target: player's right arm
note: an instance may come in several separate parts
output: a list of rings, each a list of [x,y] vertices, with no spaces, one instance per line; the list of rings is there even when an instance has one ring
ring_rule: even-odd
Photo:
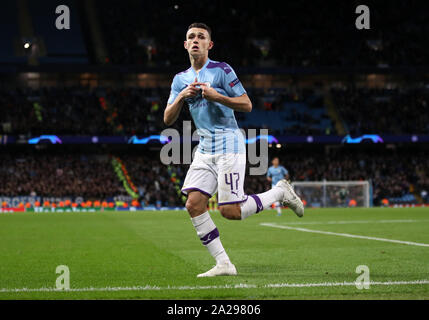
[[[184,102],[186,98],[195,97],[200,89],[196,88],[197,78],[193,83],[189,84],[186,88],[181,91],[178,85],[177,75],[173,80],[171,88],[170,96],[166,107],[164,113],[164,123],[168,126],[172,125],[177,119],[179,115]]]

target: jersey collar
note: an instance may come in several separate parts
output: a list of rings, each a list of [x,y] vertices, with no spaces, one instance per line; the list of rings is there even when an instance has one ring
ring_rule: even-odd
[[[204,70],[211,61],[209,57],[206,62],[200,70],[198,74],[197,73],[193,67],[192,68],[192,64],[191,67],[190,67],[194,75],[197,76]]]

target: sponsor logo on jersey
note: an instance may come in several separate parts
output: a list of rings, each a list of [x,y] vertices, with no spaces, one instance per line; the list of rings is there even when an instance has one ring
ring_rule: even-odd
[[[229,83],[229,86],[232,88],[233,87],[240,82],[238,78],[235,79]]]

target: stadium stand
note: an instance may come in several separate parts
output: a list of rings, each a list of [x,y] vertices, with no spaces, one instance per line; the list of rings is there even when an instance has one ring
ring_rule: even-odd
[[[94,89],[87,87],[47,87],[38,89],[25,88],[7,89],[0,89],[0,102],[5,106],[0,124],[0,134],[42,134],[48,132],[55,134],[117,134],[121,135],[148,134],[157,134],[165,128],[162,119],[162,114],[170,88],[108,88],[98,87]],[[349,88],[345,89],[331,89],[334,104],[348,133],[355,135],[370,133],[405,134],[429,134],[429,89],[425,87],[393,89]],[[251,113],[236,113],[240,128],[269,128],[271,134],[307,135],[305,134],[327,135],[336,133],[335,120],[329,117],[321,95],[305,89],[291,94],[287,88],[260,89],[248,88],[249,94],[255,107]],[[186,107],[178,121],[191,118]]]
[[[6,144],[8,136],[19,136],[25,143],[29,137],[46,134],[81,136],[103,135],[118,137],[159,134],[165,127],[162,115],[170,89],[167,84],[175,73],[188,67],[188,58],[182,44],[190,15],[212,26],[215,45],[209,56],[214,60],[227,61],[236,69],[253,103],[252,113],[235,113],[240,128],[268,128],[273,135],[298,136],[320,135],[324,137],[368,134],[429,135],[428,85],[426,69],[429,65],[429,17],[416,1],[391,2],[383,0],[371,7],[371,18],[378,28],[359,33],[354,26],[355,3],[338,2],[334,7],[318,0],[309,5],[301,2],[288,3],[287,11],[274,4],[267,6],[264,2],[232,1],[225,11],[222,2],[204,2],[138,1],[64,0],[73,12],[70,31],[59,33],[54,27],[55,0],[41,2],[4,0],[0,17],[7,27],[1,30],[0,63],[0,144]],[[45,153],[35,147],[15,153],[7,145],[0,157],[0,196],[28,196],[32,194],[49,197],[71,196],[100,201],[117,197],[127,197],[134,191],[143,205],[183,206],[179,190],[187,166],[164,166],[159,161],[159,146],[147,146],[141,153],[104,151],[99,154],[80,146],[64,154],[58,151]],[[354,151],[338,143],[339,152],[327,152],[332,146],[310,146],[291,152],[290,146],[270,149],[270,155],[278,152],[295,181],[336,180],[372,180],[375,205],[429,203],[428,163],[423,142],[409,153],[400,145],[391,153],[388,145],[377,146],[376,152],[357,146]],[[247,176],[246,193],[257,193],[269,187],[264,176]],[[34,56],[22,49],[23,40],[40,45],[40,52]],[[191,119],[185,107],[174,127],[182,132],[182,121]],[[245,5],[245,12],[239,11]]]
[[[424,87],[407,89],[403,88],[399,89],[387,89],[355,88],[348,87],[343,89],[331,89],[334,102],[348,129],[349,133],[359,135],[359,134],[380,132],[393,134],[412,133],[429,133],[429,87]]]
[[[12,14],[17,10],[15,1],[3,1],[2,4],[2,10],[0,10],[0,18],[3,24],[8,26],[8,28],[0,28],[0,39],[2,39],[2,44],[0,47],[0,64],[13,63],[23,63],[27,61],[26,57],[22,56],[17,56],[15,53],[15,42],[20,38],[19,30],[19,26],[16,18],[16,14]]]
[[[28,7],[36,35],[43,35],[43,40],[46,50],[46,55],[39,57],[40,64],[66,63],[71,64],[89,64],[88,56],[82,32],[80,18],[78,14],[70,14],[70,28],[66,32],[57,29],[51,19],[46,19],[46,13],[50,12],[53,14],[56,8],[59,4],[54,0],[48,0],[42,2],[28,1]],[[60,4],[69,6],[70,12],[77,12],[77,5],[75,0],[66,0]],[[66,47],[63,43],[67,43]]]
[[[2,153],[0,159],[0,195],[5,196],[29,195],[47,197],[68,197],[78,195],[86,200],[99,201],[112,199],[118,196],[129,196],[123,184],[116,175],[111,162],[112,156],[117,153],[126,168],[128,174],[136,188],[139,201],[144,205],[183,206],[182,200],[173,182],[177,179],[182,184],[187,170],[187,165],[176,165],[168,166],[160,163],[158,151],[145,150],[143,155],[139,150],[130,151],[122,150],[111,154],[86,151],[77,154],[71,151],[59,152],[51,149],[51,151],[21,152],[8,154]],[[293,181],[352,180],[372,180],[374,205],[382,205],[382,200],[387,199],[390,204],[408,204],[429,203],[427,195],[421,198],[421,192],[429,190],[429,166],[425,150],[399,150],[381,153],[376,149],[363,150],[359,149],[342,149],[327,154],[322,150],[303,148],[298,153],[294,152],[281,151],[276,154],[282,159],[282,163],[290,172]],[[264,175],[260,176],[246,175],[245,190],[247,194],[261,193],[270,186]]]
[[[228,10],[224,10],[221,2],[174,3],[169,1],[146,2],[142,1],[113,1],[107,6],[104,1],[96,1],[104,31],[105,41],[108,45],[111,63],[115,64],[177,65],[183,65],[186,57],[181,45],[185,30],[189,23],[186,17],[194,16],[210,25],[216,25],[213,36],[216,44],[212,56],[216,60],[226,56],[232,65],[247,66],[383,66],[428,65],[429,47],[425,36],[429,31],[428,17],[416,1],[400,2],[394,5],[386,1],[379,1],[372,6],[371,14],[377,25],[376,30],[368,30],[364,33],[359,33],[350,19],[344,12],[354,13],[355,6],[354,2],[342,2],[328,7],[324,1],[313,1],[311,6],[301,2],[289,3],[286,10],[279,3],[268,6],[262,2],[235,1],[229,5]],[[145,23],[153,20],[158,22],[155,24]],[[246,7],[246,12],[237,9]],[[413,20],[406,19],[412,15]]]
[[[93,89],[86,87],[67,87],[61,88],[51,87],[34,90],[30,88],[18,88],[14,90],[0,89],[0,101],[6,106],[4,116],[0,124],[0,133],[10,133],[21,134],[25,133],[40,134],[48,132],[55,134],[157,134],[165,128],[162,119],[162,114],[170,88],[106,88],[100,87]],[[328,134],[333,132],[332,122],[327,115],[320,96],[307,92],[305,96],[300,93],[288,94],[288,89],[277,89],[263,90],[249,88],[249,94],[254,102],[254,111],[247,114],[236,113],[241,128],[254,128],[265,127],[270,129],[272,134]],[[179,120],[190,119],[186,107]],[[14,108],[19,105],[19,112]],[[35,111],[39,108],[40,112]]]
[[[322,135],[329,134],[334,131],[332,121],[328,116],[326,112],[322,97],[311,90],[295,90],[292,92],[287,88],[254,89],[250,88],[248,91],[254,105],[254,110],[250,113],[242,114],[238,114],[239,123],[242,128],[253,128],[260,127],[269,128],[273,134],[318,134]]]

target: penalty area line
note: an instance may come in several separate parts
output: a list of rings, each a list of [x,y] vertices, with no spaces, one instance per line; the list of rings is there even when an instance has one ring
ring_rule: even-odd
[[[273,223],[262,223],[259,225],[263,226],[276,228],[283,229],[299,231],[311,233],[316,233],[321,234],[338,236],[352,238],[380,241],[386,242],[403,244],[408,245],[420,246],[425,247],[429,247],[429,244],[398,240],[367,236],[357,235],[344,233],[340,233],[325,231],[311,229],[295,227],[288,226],[284,225],[280,225]]]
[[[323,283],[274,283],[262,285],[246,284],[224,285],[202,286],[168,286],[164,287],[154,286],[148,286],[114,287],[102,287],[72,288],[64,290],[53,288],[18,288],[12,289],[4,288],[0,289],[0,293],[11,293],[34,292],[88,292],[125,291],[155,291],[178,290],[202,290],[225,289],[249,289],[280,288],[296,288],[319,287],[333,287],[356,286],[356,282],[325,282]],[[373,281],[369,282],[370,285],[377,286],[415,285],[429,285],[429,280],[423,279],[425,280],[403,281]]]

